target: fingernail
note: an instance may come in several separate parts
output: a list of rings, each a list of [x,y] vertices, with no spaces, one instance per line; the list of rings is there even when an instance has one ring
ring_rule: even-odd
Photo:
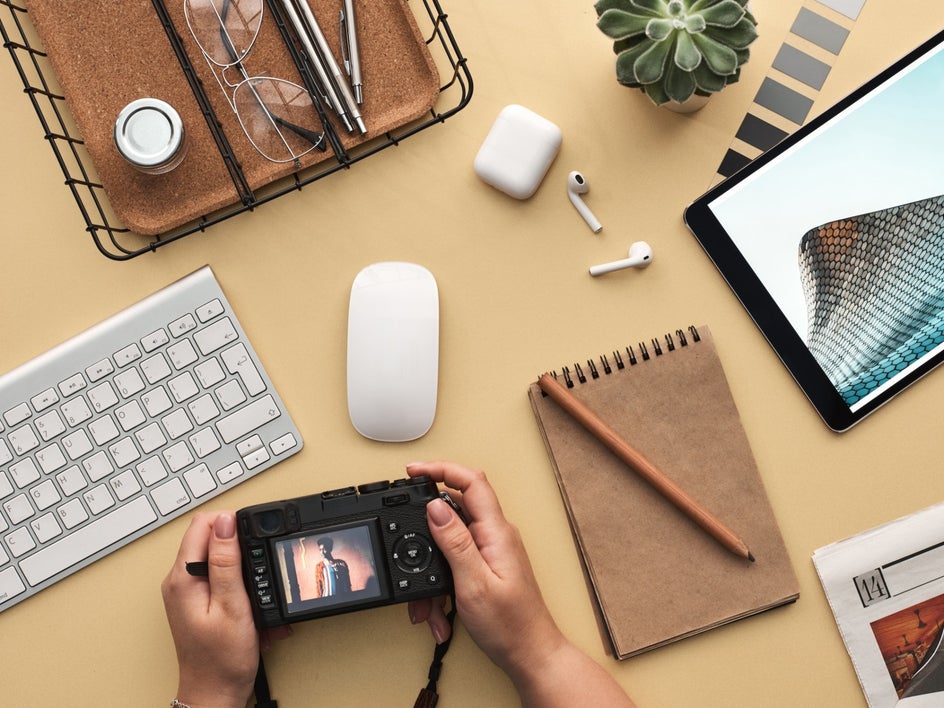
[[[437,644],[441,644],[445,641],[447,637],[443,629],[437,625],[431,627],[432,633]]]
[[[414,609],[411,604],[408,608],[409,618],[411,622],[413,625],[417,624],[417,619],[414,610]]]
[[[449,524],[453,517],[453,512],[445,502],[438,498],[431,501],[427,504],[427,508],[429,520],[436,526],[443,527]]]
[[[235,534],[235,519],[233,515],[228,513],[223,513],[218,516],[214,523],[214,533],[218,539],[227,540],[232,538]]]

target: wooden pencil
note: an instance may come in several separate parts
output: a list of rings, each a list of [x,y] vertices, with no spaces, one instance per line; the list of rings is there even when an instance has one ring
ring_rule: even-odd
[[[748,547],[739,537],[658,469],[644,456],[623,439],[590,409],[573,395],[551,374],[545,373],[538,380],[539,387],[564,410],[626,464],[674,505],[720,543],[724,548],[737,555],[753,562],[755,559]]]

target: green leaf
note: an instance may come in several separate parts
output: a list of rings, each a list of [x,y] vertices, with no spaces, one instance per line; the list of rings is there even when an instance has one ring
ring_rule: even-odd
[[[595,3],[594,7],[598,16],[602,15],[607,10],[612,9],[616,9],[631,13],[633,12],[633,6],[631,0],[599,0]]]
[[[668,56],[674,45],[671,41],[652,43],[638,58],[634,66],[635,79],[640,83],[647,84],[659,81],[662,77]]]
[[[708,67],[706,62],[702,62],[692,73],[698,88],[704,92],[711,93],[715,93],[721,91],[729,83],[728,77],[719,75],[715,73]]]
[[[745,11],[743,7],[734,0],[722,0],[722,2],[702,10],[700,14],[708,25],[724,27],[732,27],[738,23],[745,15]]]
[[[640,85],[636,77],[634,70],[635,63],[641,54],[648,48],[649,44],[636,44],[636,45],[622,52],[617,56],[616,63],[616,67],[617,81],[624,86],[636,87]]]
[[[668,102],[669,98],[665,91],[664,86],[660,83],[653,83],[645,86],[644,90],[654,104],[659,105]]]
[[[630,14],[624,11],[615,9],[608,9],[600,16],[597,22],[598,28],[605,34],[614,39],[621,39],[644,33],[650,19],[642,16]]]
[[[758,36],[756,27],[745,17],[732,28],[725,28],[709,27],[705,29],[705,34],[720,43],[733,49],[743,49],[750,45]]]
[[[691,97],[696,87],[696,82],[691,72],[683,70],[671,63],[666,70],[666,75],[663,83],[666,94],[672,100],[681,103]]]
[[[689,14],[684,19],[685,28],[687,32],[692,34],[701,32],[706,29],[706,24],[703,17],[698,14]]]
[[[702,55],[696,47],[689,33],[685,32],[680,32],[677,37],[676,46],[674,57],[674,64],[683,71],[691,72],[702,62]]]
[[[713,39],[705,33],[692,35],[693,41],[703,56],[710,69],[718,75],[729,75],[735,72],[738,65],[735,51]]]
[[[664,17],[668,15],[668,6],[664,0],[631,0],[631,4],[636,8],[645,14],[650,17]]]
[[[671,35],[674,30],[673,20],[667,19],[659,18],[649,19],[645,29],[646,35],[655,42],[661,42]]]

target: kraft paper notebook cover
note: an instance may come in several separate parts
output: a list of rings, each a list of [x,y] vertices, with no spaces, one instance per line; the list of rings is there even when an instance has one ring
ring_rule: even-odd
[[[753,563],[732,554],[652,488],[532,383],[528,392],[559,486],[603,633],[615,657],[622,659],[798,599],[799,587],[708,327],[689,328],[565,369],[559,380],[572,385],[569,391],[672,480],[744,540],[757,560]]]

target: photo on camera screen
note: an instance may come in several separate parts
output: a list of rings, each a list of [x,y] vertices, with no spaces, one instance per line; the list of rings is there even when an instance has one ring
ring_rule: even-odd
[[[376,531],[374,522],[359,522],[355,525],[336,526],[313,530],[275,541],[274,547],[278,573],[281,580],[280,599],[287,613],[292,614],[366,602],[384,597],[386,585],[378,575]]]

